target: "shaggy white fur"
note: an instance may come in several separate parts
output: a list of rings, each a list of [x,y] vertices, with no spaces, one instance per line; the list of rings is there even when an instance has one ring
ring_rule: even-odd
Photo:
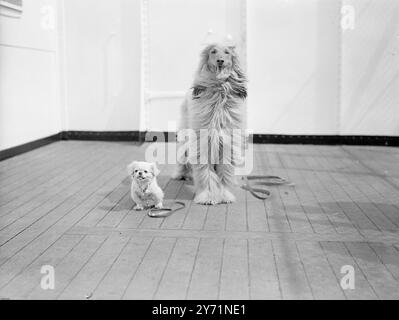
[[[179,147],[178,168],[174,178],[180,179],[187,178],[192,170],[196,191],[195,203],[207,204],[228,203],[236,200],[230,189],[235,185],[234,168],[240,154],[239,150],[242,146],[243,128],[243,103],[247,95],[246,78],[240,67],[237,55],[233,47],[227,47],[222,45],[215,44],[207,46],[202,52],[200,64],[194,80],[193,86],[182,105],[180,126],[178,135]]]
[[[142,210],[147,207],[154,205],[158,209],[162,208],[162,203],[164,196],[162,189],[158,186],[156,177],[160,173],[155,163],[144,162],[140,161],[135,161],[128,165],[127,169],[128,173],[132,180],[131,187],[131,195],[132,199],[135,203],[134,210]]]

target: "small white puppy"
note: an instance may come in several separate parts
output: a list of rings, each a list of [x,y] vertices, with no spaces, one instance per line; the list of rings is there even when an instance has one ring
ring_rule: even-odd
[[[142,210],[146,207],[155,206],[155,208],[162,208],[162,203],[164,195],[162,189],[158,186],[156,177],[160,173],[155,163],[143,162],[139,161],[135,161],[127,166],[128,172],[132,179],[131,190],[131,196],[135,204],[134,210]]]

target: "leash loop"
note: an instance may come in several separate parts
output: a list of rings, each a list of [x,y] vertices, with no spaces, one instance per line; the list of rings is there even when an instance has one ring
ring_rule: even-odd
[[[186,207],[185,203],[180,201],[176,201],[172,204],[177,204],[180,206],[179,207],[174,209],[170,208],[151,208],[147,213],[149,217],[156,218],[164,218],[169,216],[175,212],[176,212]]]
[[[289,182],[285,179],[278,176],[268,175],[256,175],[252,176],[245,176],[241,179],[245,182],[240,187],[244,190],[248,191],[256,198],[260,200],[264,200],[268,199],[272,195],[270,191],[264,188],[258,188],[255,186],[269,186],[284,185],[288,185],[293,186],[294,184]],[[251,180],[265,180],[252,183],[248,182]]]

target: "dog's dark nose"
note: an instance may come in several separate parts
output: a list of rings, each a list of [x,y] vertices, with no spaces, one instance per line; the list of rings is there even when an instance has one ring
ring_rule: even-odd
[[[139,175],[142,176],[143,172],[142,173],[140,170]]]
[[[223,64],[224,62],[224,60],[218,59],[217,62],[219,64]]]

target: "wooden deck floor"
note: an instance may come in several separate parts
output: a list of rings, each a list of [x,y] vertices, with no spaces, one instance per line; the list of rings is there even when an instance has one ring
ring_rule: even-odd
[[[165,219],[151,219],[143,212],[133,212],[125,166],[133,159],[143,159],[146,145],[139,146],[128,143],[62,141],[4,161],[0,163],[0,298],[5,299],[377,299],[399,299],[399,149],[384,147],[312,146],[286,145],[255,145],[255,174],[278,174],[294,182],[295,186],[271,187],[273,198],[263,202],[240,190],[235,191],[239,201],[231,205],[201,206],[192,203],[193,187],[186,183],[170,180],[172,166],[161,166],[160,183],[165,190],[167,200],[178,199],[186,202],[187,208]],[[42,290],[39,284],[43,276],[40,272],[43,264],[55,267],[55,290]],[[355,271],[355,289],[343,290],[340,284],[343,265],[353,266]]]

